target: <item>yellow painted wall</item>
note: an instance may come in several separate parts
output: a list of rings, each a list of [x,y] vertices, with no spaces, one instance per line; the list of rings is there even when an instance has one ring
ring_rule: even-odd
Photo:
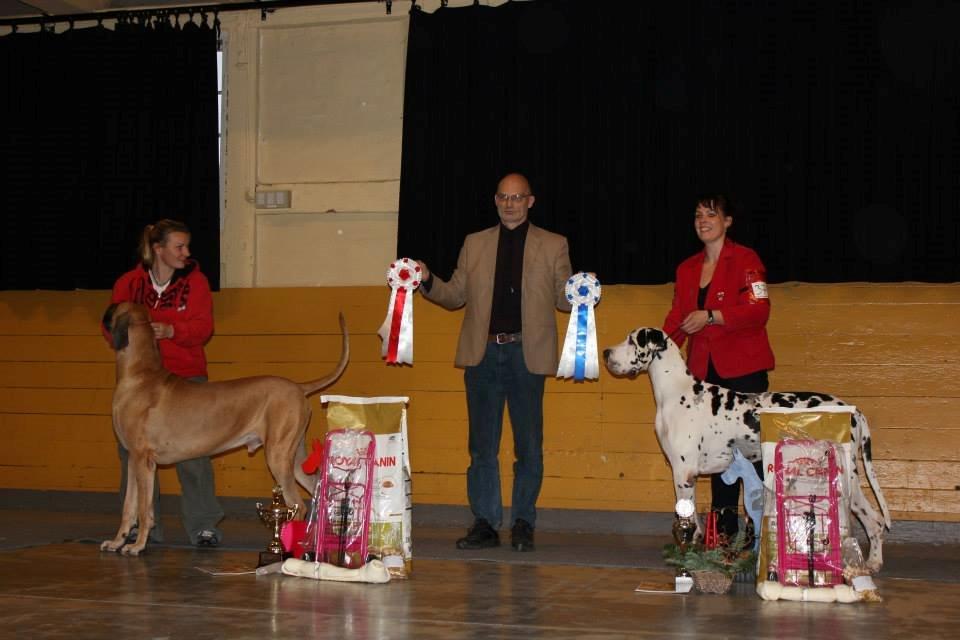
[[[410,1],[395,1],[390,16],[381,2],[277,9],[263,20],[258,10],[220,14],[224,45],[224,139],[222,159],[224,216],[221,232],[221,284],[230,287],[379,286],[389,263],[395,259],[400,183],[404,74]],[[290,191],[290,209],[257,209],[254,204],[256,192]],[[420,0],[417,5],[427,12],[436,10],[441,0]],[[472,4],[473,0],[451,0],[450,7]],[[490,225],[496,223],[495,208],[488,211]],[[484,0],[483,5],[501,4],[506,0]]]
[[[873,429],[876,468],[895,518],[960,521],[957,466],[960,456],[960,398],[955,385],[960,373],[960,340],[954,335],[960,303],[960,285],[786,284],[771,287],[774,309],[769,329],[779,365],[772,376],[772,388],[834,392],[864,409]],[[384,317],[389,292],[384,286],[382,287],[231,289],[214,294],[216,334],[208,346],[211,380],[271,372],[303,381],[327,372],[338,356],[337,311],[344,310],[352,334],[352,360],[343,378],[330,392],[351,395],[410,395],[410,441],[416,503],[463,504],[465,499],[466,417],[461,372],[451,365],[461,316],[416,297],[415,366],[387,367],[380,359],[376,330]],[[112,353],[98,332],[97,322],[108,299],[107,292],[0,292],[0,426],[6,442],[0,450],[0,488],[81,491],[117,491],[118,466],[109,414],[114,372]],[[546,475],[540,502],[541,507],[669,512],[674,502],[668,467],[652,431],[654,408],[648,378],[616,379],[603,370],[599,382],[547,381],[545,433]],[[671,286],[614,286],[606,286],[598,314],[600,348],[621,341],[628,330],[643,325],[659,326],[670,300]],[[219,495],[268,497],[272,483],[260,452],[250,455],[243,449],[215,458]],[[509,433],[505,433],[502,462],[507,501],[512,468]],[[163,492],[177,492],[176,474],[166,468],[160,473]],[[315,416],[308,435],[320,436],[324,430],[323,411],[315,399]],[[710,491],[702,482],[698,494],[701,504]],[[564,332],[567,316],[558,313],[558,328]]]

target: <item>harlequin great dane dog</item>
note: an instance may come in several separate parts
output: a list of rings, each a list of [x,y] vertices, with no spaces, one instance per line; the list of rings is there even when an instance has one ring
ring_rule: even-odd
[[[102,542],[101,549],[136,556],[144,549],[153,523],[153,490],[156,466],[219,453],[245,446],[251,453],[263,445],[267,464],[288,505],[298,505],[298,517],[305,515],[305,506],[297,488],[297,482],[311,493],[315,487],[301,467],[307,456],[303,440],[312,415],[308,397],[333,383],[345,369],[349,358],[349,340],[342,314],[340,320],[342,344],[339,362],[330,375],[300,384],[279,376],[258,376],[208,383],[190,382],[164,369],[150,322],[149,310],[142,305],[125,302],[109,306],[103,318],[104,329],[110,334],[116,354],[116,382],[112,406],[113,426],[119,441],[129,452],[127,488],[120,527],[115,538]],[[132,544],[126,544],[126,538],[134,522],[139,522],[139,535]]]
[[[731,463],[735,448],[751,461],[760,460],[760,422],[756,411],[763,408],[784,407],[811,408],[830,405],[841,406],[846,403],[833,396],[819,393],[773,392],[754,394],[737,392],[699,380],[690,373],[676,344],[661,329],[640,327],[629,334],[624,342],[604,350],[605,365],[613,374],[632,376],[648,370],[657,407],[654,430],[672,469],[677,499],[694,499],[696,476],[724,471]],[[873,469],[870,431],[865,417],[859,410],[852,415],[852,435],[851,462],[843,466],[848,474],[851,509],[864,526],[870,541],[870,551],[866,566],[872,571],[877,572],[882,564],[882,538],[884,529],[891,526],[889,511]],[[882,512],[878,514],[861,490],[855,457],[860,449],[865,472]]]

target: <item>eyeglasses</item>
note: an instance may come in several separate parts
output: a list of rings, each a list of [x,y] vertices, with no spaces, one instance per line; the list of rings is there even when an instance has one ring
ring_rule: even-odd
[[[508,202],[516,204],[530,197],[531,193],[523,193],[507,194],[497,192],[495,196],[496,201],[500,203]]]

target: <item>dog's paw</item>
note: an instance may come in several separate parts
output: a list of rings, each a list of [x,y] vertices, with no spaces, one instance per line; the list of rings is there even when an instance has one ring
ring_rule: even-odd
[[[129,544],[124,546],[120,550],[120,554],[128,556],[138,556],[144,549],[146,545]]]
[[[103,542],[100,546],[100,551],[106,551],[115,552],[124,546],[124,542],[125,542],[123,538],[114,538],[116,539],[107,540]]]

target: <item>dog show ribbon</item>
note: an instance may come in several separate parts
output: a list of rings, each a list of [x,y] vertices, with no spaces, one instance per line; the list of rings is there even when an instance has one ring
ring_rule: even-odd
[[[378,332],[382,342],[381,356],[390,364],[413,364],[413,293],[420,286],[422,278],[421,267],[414,261],[407,258],[401,258],[390,264],[387,274],[387,282],[392,290],[386,317]]]
[[[599,367],[594,306],[600,301],[601,287],[597,278],[585,272],[579,272],[568,279],[565,291],[567,300],[573,305],[556,377],[563,378],[572,378],[578,381],[586,379],[597,379],[599,375]]]

